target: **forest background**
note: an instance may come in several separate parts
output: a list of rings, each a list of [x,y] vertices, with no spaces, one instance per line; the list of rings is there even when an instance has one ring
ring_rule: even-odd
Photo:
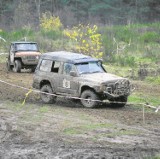
[[[39,46],[41,52],[63,50],[86,53],[99,58],[103,58],[104,62],[108,65],[114,65],[114,71],[123,76],[128,76],[134,79],[141,78],[154,83],[160,83],[160,52],[159,54],[160,46],[160,0],[86,0],[18,0],[0,0],[0,52],[7,52],[10,42],[15,41],[23,40],[25,39],[38,42]],[[124,67],[124,71],[117,71],[119,66]],[[130,70],[129,76],[126,71]],[[138,77],[142,75],[146,76],[148,77]]]

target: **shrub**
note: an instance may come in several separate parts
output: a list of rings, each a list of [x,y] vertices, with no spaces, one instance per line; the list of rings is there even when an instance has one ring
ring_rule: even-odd
[[[157,33],[152,31],[153,32],[147,32],[143,33],[140,37],[140,40],[145,43],[151,43],[160,42],[160,38],[158,33],[157,35]]]
[[[61,37],[62,37],[62,28],[63,26],[59,18],[60,17],[57,17],[53,15],[52,16],[50,12],[47,12],[43,14],[41,19],[40,20],[41,34],[47,38],[55,40]]]
[[[59,18],[60,17],[57,17],[53,15],[52,16],[50,12],[45,12],[47,13],[42,14],[42,18],[40,20],[40,26],[43,30],[48,31],[54,31],[61,30],[62,26],[62,24]]]
[[[103,56],[103,51],[101,39],[101,34],[98,33],[98,27],[96,25],[92,26],[89,25],[89,24],[86,26],[79,24],[78,26],[74,26],[71,30],[68,29],[64,30],[64,35],[70,39],[71,41],[72,39],[74,46],[75,44],[75,49],[79,52],[92,56],[98,58],[102,58]]]

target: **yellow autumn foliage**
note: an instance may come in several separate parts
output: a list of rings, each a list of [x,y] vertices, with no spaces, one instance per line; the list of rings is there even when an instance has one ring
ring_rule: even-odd
[[[90,55],[97,58],[101,58],[103,57],[103,53],[102,51],[103,49],[101,39],[101,34],[98,33],[98,27],[96,25],[92,26],[89,25],[85,26],[81,24],[77,25],[79,26],[75,26],[71,29],[65,29],[64,31],[64,35],[74,42],[75,46],[75,50],[76,48],[77,52],[80,52],[89,55]]]
[[[53,31],[60,30],[62,26],[62,24],[59,18],[60,17],[57,17],[53,15],[52,16],[50,12],[45,12],[47,13],[43,13],[41,18],[40,21],[40,27],[45,30],[48,31]]]

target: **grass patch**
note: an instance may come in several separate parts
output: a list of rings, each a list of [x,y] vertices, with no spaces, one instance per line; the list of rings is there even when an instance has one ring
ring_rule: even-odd
[[[154,77],[149,77],[149,76],[145,78],[145,82],[146,80],[147,82],[160,85],[160,76]]]
[[[108,137],[112,138],[117,136],[130,135],[136,135],[140,133],[139,131],[135,130],[124,130],[126,129],[122,130],[110,133],[103,135],[103,137],[106,136],[104,137]]]
[[[20,124],[22,122],[23,124],[24,120],[26,123],[26,121],[33,124],[37,123],[41,123],[39,122],[43,121],[43,117],[42,114],[40,114],[36,112],[36,113],[31,115],[30,113],[26,113],[21,117]]]
[[[160,105],[160,99],[158,97],[150,96],[145,96],[145,97],[141,94],[133,94],[129,96],[128,99],[128,103],[134,103],[132,104],[136,105],[143,103],[141,104],[147,104],[157,107]]]
[[[160,155],[157,155],[153,157],[147,157],[143,159],[160,159]]]
[[[22,103],[17,102],[5,101],[5,106],[12,110],[12,111],[17,112],[22,111],[20,110],[24,109],[24,105],[22,105]]]
[[[5,63],[7,59],[7,55],[4,55],[4,54],[2,55],[0,54],[0,63]],[[0,52],[1,53],[1,52]]]
[[[102,123],[98,124],[93,124],[89,123],[91,124],[82,125],[77,127],[72,127],[64,129],[64,131],[63,132],[68,135],[71,135],[84,134],[91,131],[102,128],[109,128],[113,127],[113,125],[109,123],[105,124],[107,123],[103,124]]]
[[[112,73],[119,76],[126,77],[130,76],[130,72],[131,68],[129,67],[124,67],[113,65],[105,64],[103,65],[106,70],[108,73]]]
[[[105,137],[109,138],[113,138],[117,136],[134,135],[140,134],[140,131],[136,130],[128,130],[124,129],[120,130],[116,127],[113,125],[109,123],[105,124],[91,124],[83,125],[76,127],[72,127],[64,129],[63,133],[66,135],[72,136],[72,135],[76,136],[77,135],[79,136],[86,135],[92,140],[96,142],[97,141],[100,139],[107,138]]]
[[[143,98],[139,95],[135,94],[137,95],[133,95],[133,94],[129,96],[128,101],[130,103],[138,104],[139,103],[144,103],[144,98]]]
[[[103,33],[102,35],[102,39],[104,47],[105,57],[104,55],[105,60],[111,63],[120,65],[121,66],[128,66],[133,67],[138,66],[139,62],[141,62],[137,59],[141,59],[142,62],[144,58],[146,58],[144,62],[146,61],[146,60],[151,62],[153,64],[160,61],[159,60],[160,55],[159,52],[160,45],[159,43],[160,39],[159,35],[160,29],[160,24],[158,21],[157,23],[139,24],[113,26],[111,27],[107,26],[101,29]]]
[[[39,112],[42,113],[47,113],[49,110],[47,106],[42,106],[44,107],[40,107]]]
[[[125,25],[107,26],[99,28],[99,30],[102,36],[102,40],[104,56],[103,58],[105,62],[111,63],[115,65],[119,65],[119,67],[123,66],[124,67],[138,67],[139,63],[153,63],[151,64],[159,63],[160,55],[159,53],[160,45],[159,43],[160,39],[159,35],[160,31],[160,24],[158,21],[157,23],[139,24]],[[39,47],[42,53],[52,50],[52,51],[63,50],[79,52],[75,49],[75,45],[67,38],[63,34],[63,29],[61,30],[52,31],[46,30],[48,31],[40,30],[36,31],[32,30],[33,29],[28,27],[8,32],[0,30],[0,37],[4,38],[7,41],[0,40],[0,52],[8,52],[10,44],[10,42],[15,41],[24,40],[25,38],[29,41],[36,41],[39,45]],[[123,74],[125,72],[117,72],[124,77]]]

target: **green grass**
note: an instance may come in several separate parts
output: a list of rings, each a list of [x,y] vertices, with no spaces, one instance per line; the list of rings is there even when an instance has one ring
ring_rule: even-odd
[[[144,99],[141,97],[139,96],[141,95],[133,95],[133,94],[129,96],[128,101],[130,103],[138,104],[139,103],[144,103]]]
[[[19,112],[24,109],[24,105],[23,107],[22,103],[17,102],[5,101],[5,106],[9,108],[10,109],[15,112]]]
[[[140,131],[136,130],[128,129],[123,129],[119,130],[116,125],[114,125],[110,123],[101,123],[97,124],[89,123],[88,124],[84,124],[79,126],[65,128],[63,131],[63,132],[65,135],[74,136],[81,136],[86,135],[92,140],[95,142],[97,142],[99,140],[106,138],[113,138],[117,136],[121,136],[130,135],[128,136],[140,134]]]
[[[91,131],[102,128],[113,128],[114,126],[112,124],[108,123],[103,124],[101,123],[97,124],[93,123],[87,123],[89,124],[85,124],[80,126],[75,127],[71,127],[64,129],[63,133],[69,135],[73,135],[84,134]]]
[[[131,67],[122,67],[112,64],[105,63],[104,65],[103,65],[106,70],[108,73],[112,73],[116,75],[123,76],[121,77],[126,77],[130,76],[131,72]]]
[[[125,130],[120,130],[119,132],[119,130],[111,133],[107,133],[102,136],[105,137],[111,137],[112,138],[118,136],[131,135],[135,135],[140,134],[140,131],[134,130],[127,130],[123,129]]]
[[[140,61],[137,59],[139,59],[145,63],[146,62],[141,59],[144,59],[144,58],[148,61],[150,60],[153,64],[158,61],[159,63],[160,56],[159,52],[160,44],[159,45],[160,37],[159,38],[160,30],[160,24],[158,21],[157,23],[147,24],[137,24],[121,26],[108,26],[104,28],[102,28],[103,43],[105,51],[105,60],[115,64],[117,64],[121,66],[133,66],[131,67],[137,66]],[[117,45],[119,49],[117,50]]]
[[[42,106],[44,107],[40,107],[39,112],[42,113],[47,113],[49,110],[48,106]]]
[[[133,103],[135,105],[141,104],[145,104],[148,103],[148,104],[156,107],[160,106],[160,98],[159,97],[155,97],[153,94],[153,96],[147,95],[143,96],[145,95],[138,93],[134,94],[131,94],[128,99],[128,103]]]
[[[143,159],[160,159],[160,155],[157,155],[153,157],[147,157]]]
[[[7,55],[4,55],[4,54],[2,55],[0,54],[0,63],[5,63],[7,59]],[[0,52],[1,53],[1,52]]]
[[[160,85],[160,76],[155,76],[157,77],[146,77],[145,81],[148,81],[146,82],[156,84]]]
[[[160,56],[159,52],[160,46],[159,41],[160,43],[160,37],[158,36],[160,33],[160,22],[155,23],[142,24],[122,25],[110,26],[98,28],[102,34],[102,41],[104,49],[104,61],[116,64],[116,65],[133,67],[137,66],[139,62],[144,62],[148,61],[152,63],[159,62]],[[74,44],[71,44],[67,38],[63,36],[63,30],[56,32],[52,31],[48,32],[44,32],[43,30],[35,31],[30,28],[25,27],[19,30],[13,30],[9,32],[0,29],[0,36],[6,40],[6,44],[0,39],[0,50],[7,52],[9,48],[10,42],[15,41],[23,40],[25,39],[38,42],[40,49],[42,52],[59,50],[63,48],[69,51],[72,51]],[[117,45],[119,49],[117,55]]]

